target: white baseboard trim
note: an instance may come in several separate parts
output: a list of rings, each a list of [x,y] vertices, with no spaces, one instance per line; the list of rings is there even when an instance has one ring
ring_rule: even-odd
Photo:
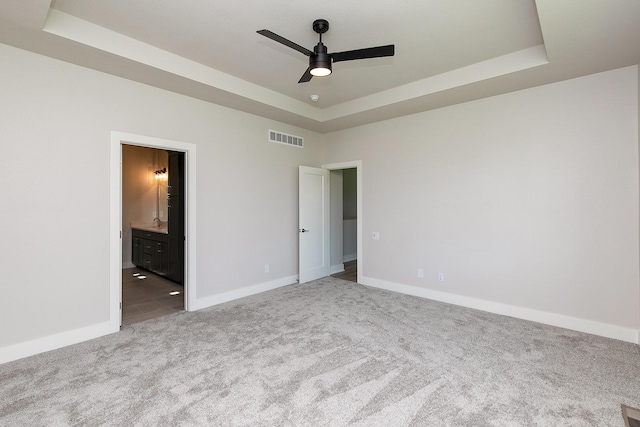
[[[343,262],[348,262],[352,261],[357,260],[357,253],[352,253],[354,254],[343,255]]]
[[[37,339],[7,346],[0,348],[0,364],[6,363],[12,361],[26,357],[53,350],[103,336],[110,333],[109,321],[74,330],[60,333]]]
[[[330,275],[332,275],[337,273],[344,272],[344,264],[342,263],[334,265],[333,264],[330,268]]]
[[[196,310],[202,309],[227,302],[267,291],[286,286],[297,283],[298,279],[297,274],[272,281],[254,285],[231,291],[198,299],[196,303]]]
[[[362,277],[362,284],[368,286],[424,298],[498,314],[577,331],[633,343],[640,344],[640,331],[635,329],[583,319],[521,307],[443,292],[380,280],[368,277]]]
[[[135,268],[136,266],[136,265],[129,261],[122,263],[122,267],[123,269],[130,268]]]

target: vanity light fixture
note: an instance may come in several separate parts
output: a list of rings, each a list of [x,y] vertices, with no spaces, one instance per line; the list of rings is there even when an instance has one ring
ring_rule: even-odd
[[[160,179],[164,177],[166,175],[167,171],[166,167],[159,169],[154,172],[156,179]]]

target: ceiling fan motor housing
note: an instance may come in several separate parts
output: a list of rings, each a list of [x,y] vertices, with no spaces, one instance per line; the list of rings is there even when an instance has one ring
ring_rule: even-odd
[[[331,63],[332,65],[331,55],[327,53],[327,49],[323,43],[319,42],[314,48],[314,54],[310,56],[309,63],[311,69],[320,68],[325,68],[331,71]]]

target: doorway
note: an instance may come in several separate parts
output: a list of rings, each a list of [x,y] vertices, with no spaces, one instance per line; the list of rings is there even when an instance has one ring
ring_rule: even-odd
[[[361,162],[354,162],[354,167],[346,167],[349,163],[343,163],[336,165],[328,165],[331,175],[331,194],[332,209],[331,217],[332,254],[332,261],[337,259],[338,265],[332,265],[332,277],[354,282],[358,282],[358,266],[359,252],[358,239],[361,234],[358,226],[361,215],[359,196],[358,176],[361,171]]]
[[[331,171],[331,188],[332,194],[331,198],[332,240],[332,260],[337,259],[337,263],[331,267],[332,277],[353,282],[357,282],[357,188],[357,168],[350,168]],[[334,203],[338,206],[333,207]]]
[[[182,196],[184,192],[184,153],[128,144],[122,144],[122,280],[122,326],[128,325],[184,310],[184,206]]]
[[[110,156],[110,271],[109,277],[110,289],[109,316],[110,332],[116,332],[120,330],[122,318],[122,288],[123,282],[122,271],[123,263],[122,246],[124,235],[123,231],[122,204],[122,157],[123,145],[131,145],[178,152],[182,153],[184,161],[184,189],[182,193],[184,208],[183,224],[184,228],[183,242],[184,254],[180,258],[184,265],[183,290],[184,299],[183,306],[186,311],[193,311],[197,309],[196,296],[196,150],[196,144],[112,131],[111,135]]]
[[[347,169],[354,169],[356,182],[356,216],[355,220],[356,240],[355,262],[357,283],[362,283],[364,255],[362,249],[362,218],[363,206],[362,202],[363,198],[362,190],[363,186],[363,181],[362,177],[363,173],[362,161],[352,161],[346,162],[323,165],[322,169],[330,171],[341,171]],[[336,241],[341,240],[338,244],[342,250],[342,230],[344,214],[341,208],[338,213],[334,208],[330,215],[326,215],[325,224],[330,230],[330,238],[327,238],[327,242],[322,241],[321,244],[324,245],[334,246],[328,258],[331,258],[328,263],[326,272],[323,277],[329,276],[332,273],[337,273],[345,267],[336,269],[336,253],[339,252],[339,262],[341,265],[344,261],[342,251],[335,251],[336,245]],[[304,199],[316,200],[318,206],[324,206],[319,202],[328,196],[335,207],[334,197],[336,193],[342,193],[331,190],[329,195],[318,194],[314,197],[309,196],[304,198],[300,195],[300,204],[304,203]],[[299,248],[300,253],[299,255],[300,261],[308,257],[303,251],[308,250],[307,246],[300,243]],[[307,225],[303,224],[303,219],[301,217],[299,227],[300,236]],[[299,208],[301,213],[308,210],[308,206],[304,207]],[[304,188],[305,192],[313,189],[311,188]],[[318,247],[311,250],[322,251]],[[300,271],[302,272],[303,268],[301,262]],[[323,187],[317,186],[319,191]],[[318,174],[320,174],[321,169],[318,169]],[[302,181],[300,187],[302,190]],[[338,233],[335,230],[340,229]]]

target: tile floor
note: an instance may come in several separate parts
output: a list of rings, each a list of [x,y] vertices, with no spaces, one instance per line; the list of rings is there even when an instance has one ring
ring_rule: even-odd
[[[148,271],[137,268],[122,269],[123,278],[122,282],[123,286],[122,293],[123,304],[122,327],[138,322],[162,316],[184,310],[184,287]],[[170,295],[171,292],[180,292],[176,295]],[[139,280],[140,275],[147,277]]]

